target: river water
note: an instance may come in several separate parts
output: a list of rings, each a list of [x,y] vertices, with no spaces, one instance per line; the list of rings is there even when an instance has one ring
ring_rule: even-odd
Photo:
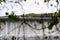
[[[60,36],[59,35],[60,35],[60,32],[57,31],[55,25],[52,30],[50,30],[51,33],[49,34],[49,29],[47,28],[44,30],[44,34],[43,34],[43,30],[37,30],[37,29],[41,29],[42,26],[43,25],[35,21],[34,22],[27,22],[28,24],[25,23],[22,24],[22,22],[18,22],[19,23],[5,22],[5,24],[4,23],[0,23],[1,29],[0,29],[0,40],[13,40],[12,38],[13,36],[16,38],[14,40],[60,40]],[[49,24],[48,24],[48,22],[44,22],[44,24],[46,27],[48,27]],[[31,25],[32,27],[35,28],[34,24],[36,24],[37,27],[36,27],[36,29],[32,29],[29,25]],[[60,24],[57,25],[58,26],[58,29],[60,27]],[[55,36],[58,36],[58,38],[54,38]],[[24,30],[23,30],[23,27],[24,27]],[[28,25],[28,24],[30,24]],[[55,31],[53,32],[53,31]],[[44,34],[46,34],[44,35]],[[47,38],[46,38],[47,37]]]

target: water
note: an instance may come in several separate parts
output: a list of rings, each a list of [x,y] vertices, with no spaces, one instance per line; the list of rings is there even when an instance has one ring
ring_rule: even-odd
[[[52,30],[54,30],[55,31],[54,33],[51,33],[50,37],[49,37],[49,33],[48,32],[50,31],[48,29],[45,29],[44,33],[45,33],[45,35],[43,35],[43,31],[42,30],[35,30],[35,29],[32,29],[28,25],[24,24],[23,25],[20,25],[23,22],[13,23],[11,22],[9,23],[9,22],[5,22],[5,24],[1,23],[1,26],[3,30],[0,29],[0,40],[4,40],[5,39],[5,40],[12,40],[12,36],[16,37],[15,40],[18,40],[19,37],[19,40],[24,40],[23,36],[24,34],[23,33],[24,31],[23,31],[23,25],[24,25],[25,28],[24,29],[25,30],[25,40],[60,40],[60,36],[59,35],[56,35],[56,31],[59,34],[55,29],[55,27]],[[34,22],[26,22],[31,25],[32,27],[34,27],[34,24],[37,24],[36,26],[37,26],[37,29],[41,29],[41,24],[37,23],[35,20]],[[58,39],[55,38],[55,39],[54,39],[54,36],[59,36],[59,38]],[[48,23],[47,22],[44,23],[44,25],[48,26]],[[20,27],[20,31],[18,31],[19,26],[22,26]],[[47,36],[47,39],[45,39],[45,36]],[[18,32],[21,32],[18,34]],[[14,29],[12,30],[12,29]],[[18,36],[20,36],[18,37]]]
[[[39,37],[35,36],[37,37],[25,37],[25,40],[43,40],[44,37]],[[0,37],[0,40],[6,40],[4,39],[11,40],[12,40],[12,36],[8,36],[10,37]],[[60,40],[60,38],[56,39],[53,38],[55,37],[51,36],[51,39],[49,39],[49,37],[46,39],[44,39],[44,40],[56,40]],[[19,40],[24,40],[23,37],[19,37]],[[17,37],[15,38],[14,39],[14,40],[18,40],[18,37]]]

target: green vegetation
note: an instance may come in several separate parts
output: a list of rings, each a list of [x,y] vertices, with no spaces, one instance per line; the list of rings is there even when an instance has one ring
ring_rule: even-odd
[[[2,1],[3,0],[0,0],[0,4]]]
[[[39,14],[30,13],[25,15],[24,16],[25,17],[39,17],[41,15]],[[20,15],[22,16],[24,15]]]
[[[53,25],[57,25],[59,23],[57,17],[56,17],[52,18],[51,22],[52,21],[48,27],[48,29],[52,29],[53,27]]]
[[[12,12],[12,14],[8,15],[8,12],[6,12],[6,16],[7,14],[8,16],[9,21],[16,22],[20,21],[19,20],[19,17]]]
[[[24,15],[24,17],[30,17],[28,18],[37,17],[51,17],[52,18],[49,26],[48,27],[49,31],[50,30],[54,27],[53,26],[58,24],[59,22],[60,24],[60,9],[59,12],[50,13],[46,14],[48,13],[40,14],[36,14],[32,13]],[[38,20],[39,23],[43,23],[43,22],[42,18],[39,22]],[[42,29],[45,29],[47,27],[42,27]]]
[[[6,0],[0,0],[0,4],[2,2],[6,2]]]
[[[44,0],[44,2],[49,2],[51,0]]]
[[[8,17],[10,21],[17,22],[19,21],[19,17],[18,17],[15,15],[9,15]]]
[[[43,13],[37,14],[31,13],[23,15],[25,16],[23,17],[60,17],[60,9],[58,12],[50,13],[45,13],[41,14]],[[22,15],[21,14],[21,16],[22,16]]]

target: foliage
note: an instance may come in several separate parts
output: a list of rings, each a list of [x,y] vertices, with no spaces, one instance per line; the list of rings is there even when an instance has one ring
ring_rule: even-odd
[[[53,23],[49,23],[51,24],[48,26],[48,28],[50,31],[53,27]]]
[[[43,13],[37,14],[31,13],[23,15],[25,16],[23,17],[60,17],[60,10],[57,12],[51,13],[47,13],[41,14]],[[22,15],[21,14],[21,16],[22,16]]]
[[[31,17],[29,16],[34,17],[39,17],[41,15],[39,14],[30,13],[23,16],[26,17]],[[22,15],[21,14],[21,16],[22,16]]]
[[[59,18],[55,17],[51,20],[53,20],[53,23],[54,25],[58,24],[58,19]]]
[[[57,17],[53,17],[51,21],[52,21],[48,27],[48,29],[52,30],[51,29],[54,27],[52,26],[58,24],[58,18]]]
[[[6,2],[6,0],[0,0],[0,4],[2,2]]]
[[[0,4],[2,1],[3,0],[0,0]]]
[[[44,0],[44,2],[49,2],[51,0]]]
[[[8,17],[10,21],[16,22],[19,21],[19,17],[18,17],[15,15],[9,15]]]
[[[46,14],[48,13],[42,14],[32,14],[34,13],[30,14],[26,14],[25,17],[30,17],[28,16],[33,17],[51,17],[52,18],[51,21],[50,26],[49,24],[48,28],[50,31],[53,27],[53,25],[55,25],[59,23],[60,21],[60,9],[58,13],[57,12]],[[42,23],[43,23],[43,20],[42,19],[37,22]],[[59,16],[59,20],[58,18]],[[43,27],[43,29],[44,29],[44,28]]]
[[[6,0],[2,0],[5,2],[6,2]]]
[[[6,11],[6,15],[8,15],[8,17],[9,21],[16,22],[17,22],[19,21],[19,17],[16,15],[14,15],[13,11],[12,14],[9,15],[8,14]]]
[[[37,21],[38,23],[42,24],[43,23],[43,19],[41,19]]]

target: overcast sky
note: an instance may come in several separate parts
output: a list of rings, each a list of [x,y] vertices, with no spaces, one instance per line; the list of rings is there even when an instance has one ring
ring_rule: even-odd
[[[15,1],[19,1],[17,0],[7,0],[5,4],[3,1],[0,5],[0,16],[5,16],[5,12],[7,12],[11,13],[12,11],[16,14],[18,15],[22,15],[23,13],[24,10],[24,13],[24,14],[33,13],[48,13],[57,11],[57,8],[54,6],[57,6],[56,3],[57,5],[56,0],[51,1],[53,0],[51,0],[48,5],[47,7],[47,3],[42,2],[45,0],[27,0],[26,2],[24,1],[19,2],[23,5],[23,9],[24,9],[22,12],[21,4],[20,6],[18,3],[14,3]],[[51,8],[50,4],[54,4],[53,5]],[[14,1],[12,3],[8,1]],[[59,5],[58,8],[60,5],[60,3]],[[38,4],[39,4],[39,5],[38,6]]]

